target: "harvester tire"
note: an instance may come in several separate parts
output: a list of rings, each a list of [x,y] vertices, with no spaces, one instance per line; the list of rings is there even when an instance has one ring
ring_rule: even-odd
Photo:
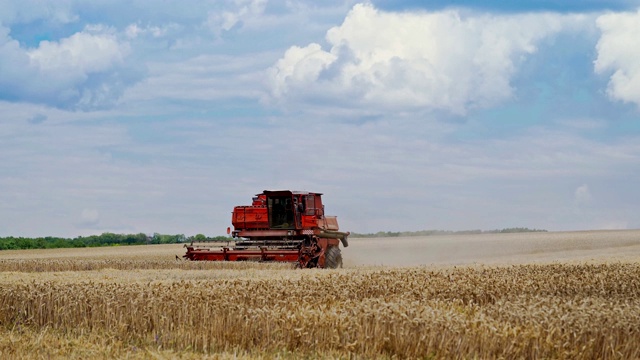
[[[327,249],[325,253],[325,268],[334,269],[343,267],[342,257],[340,248],[337,246],[332,246]]]

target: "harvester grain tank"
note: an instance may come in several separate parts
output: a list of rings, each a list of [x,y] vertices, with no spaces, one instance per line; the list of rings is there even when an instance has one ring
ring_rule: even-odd
[[[253,198],[252,205],[234,207],[232,215],[233,231],[227,230],[232,236],[233,242],[223,246],[213,246],[206,244],[187,244],[187,253],[183,256],[190,260],[231,261],[274,261],[295,263],[302,268],[333,268],[342,267],[342,257],[339,243],[347,248],[349,232],[340,232],[336,216],[325,216],[321,193],[305,192],[284,190],[274,191],[265,190]]]

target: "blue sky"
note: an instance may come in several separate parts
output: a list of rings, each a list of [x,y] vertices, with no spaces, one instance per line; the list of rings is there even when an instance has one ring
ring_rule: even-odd
[[[194,1],[187,7],[181,1],[0,1],[0,236],[73,236],[114,232],[224,235],[233,205],[248,204],[252,195],[268,188],[324,192],[327,213],[337,215],[343,230],[362,232],[438,229],[454,230],[523,227],[557,230],[625,229],[640,227],[640,78],[640,1],[528,1],[508,2],[324,1],[277,2],[265,0]]]

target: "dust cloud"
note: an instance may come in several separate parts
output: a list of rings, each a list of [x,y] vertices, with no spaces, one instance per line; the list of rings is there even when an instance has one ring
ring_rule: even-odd
[[[342,249],[345,267],[364,266],[408,266],[431,265],[506,264],[607,261],[640,260],[640,230],[605,230],[601,231],[546,232],[524,233],[456,235],[385,238],[349,238],[349,247]]]

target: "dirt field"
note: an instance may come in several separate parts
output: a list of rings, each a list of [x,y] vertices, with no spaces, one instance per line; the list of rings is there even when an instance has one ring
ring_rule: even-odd
[[[296,270],[287,264],[190,262],[175,259],[186,251],[181,245],[167,245],[51,250],[0,251],[0,359],[127,358],[285,358],[520,358],[609,359],[640,358],[640,230],[466,235],[367,239],[350,239],[350,246],[342,251],[346,268],[334,270]]]

